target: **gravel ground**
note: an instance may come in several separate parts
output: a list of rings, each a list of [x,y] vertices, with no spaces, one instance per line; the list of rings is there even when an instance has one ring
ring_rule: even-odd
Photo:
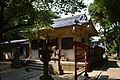
[[[102,72],[99,78],[101,79],[99,80],[104,80],[102,79],[107,80],[120,80],[120,73],[119,75],[120,71],[120,61],[118,60],[109,60],[107,63],[106,67],[105,68]]]
[[[25,79],[24,80],[39,80],[39,76],[40,77],[43,72],[42,71],[40,75],[40,72],[39,74],[35,74],[39,72],[38,70],[31,70],[31,72],[26,72],[24,71],[24,67],[22,68],[14,69],[10,67],[11,62],[0,62],[0,77],[4,79],[0,79],[3,80],[13,80],[17,79],[16,76],[17,76],[20,77],[21,75],[21,79],[22,80],[23,80],[23,78],[22,76],[29,76]],[[54,80],[74,80],[74,74],[65,74],[63,75],[52,75],[52,78],[54,78]],[[78,79],[79,80],[87,80],[87,78],[83,76],[79,76]],[[14,78],[10,76],[15,76]],[[12,78],[14,79],[9,79]],[[35,75],[37,76],[34,76]]]
[[[39,78],[42,74],[44,72],[37,70],[32,70],[29,72],[25,72],[24,67],[23,68],[15,69],[11,69],[10,66],[11,63],[9,62],[0,62],[0,76],[4,78],[5,79],[0,79],[3,80],[39,80]],[[52,75],[52,78],[54,78],[54,80],[74,80],[74,74],[65,74],[63,75]],[[94,80],[92,79],[96,76],[95,75],[99,73],[99,71],[96,73],[95,69],[94,71],[90,72],[87,73],[91,76],[88,76],[92,78],[88,78],[84,76],[83,77],[84,73],[83,74],[79,76],[78,75],[78,80]],[[9,79],[13,77],[10,76],[15,76],[17,78],[11,79]],[[9,75],[9,78],[6,78],[8,77]],[[19,79],[17,79],[18,76]]]
[[[56,75],[52,75],[52,78],[54,78],[54,80],[74,80],[74,75],[72,74],[67,75],[69,74],[65,75],[61,75],[63,76]],[[76,79],[81,80],[93,80],[91,78],[87,78],[83,76],[80,76]],[[38,76],[31,78],[25,80],[39,80],[39,77],[41,76]]]
[[[43,71],[35,70],[31,70],[30,72],[26,72],[24,68],[23,66],[23,68],[15,69],[10,68],[10,66],[11,62],[0,62],[0,77],[4,79],[0,79],[1,80],[39,80],[39,78],[43,73]],[[99,78],[99,80],[120,80],[120,74],[119,76],[120,70],[120,62],[118,59],[117,61],[111,60],[113,61],[108,61],[106,66],[102,72]],[[88,72],[89,77],[90,77],[92,78],[87,78],[84,76],[83,75],[85,74],[80,75],[78,78],[78,80],[93,80],[93,79],[96,75],[97,73],[98,75],[101,70],[100,67],[100,63],[98,67],[98,68],[93,70],[92,72]],[[63,75],[52,75],[52,78],[54,78],[54,80],[74,80],[74,74],[65,74]],[[10,76],[14,76],[14,78],[12,77]]]
[[[11,62],[2,61],[1,63],[0,61],[0,73],[8,72],[16,70],[16,69],[11,68],[10,66]]]

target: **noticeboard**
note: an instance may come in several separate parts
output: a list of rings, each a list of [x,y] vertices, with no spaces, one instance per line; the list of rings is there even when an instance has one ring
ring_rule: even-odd
[[[79,61],[84,61],[84,49],[80,47],[76,47],[76,60]]]

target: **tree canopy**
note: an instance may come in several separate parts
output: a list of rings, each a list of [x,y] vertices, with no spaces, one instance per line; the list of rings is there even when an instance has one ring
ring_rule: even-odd
[[[108,51],[115,52],[117,49],[118,54],[119,52],[119,48],[118,50],[119,46],[120,41],[119,43],[120,38],[118,37],[120,37],[119,32],[120,34],[120,18],[119,13],[120,15],[120,8],[119,10],[120,4],[119,6],[120,2],[119,0],[94,0],[94,3],[90,4],[89,8],[88,11],[89,9],[89,14],[90,14],[92,19],[93,19],[95,23],[99,23],[100,27],[100,37],[101,37],[103,42],[105,43],[105,47],[106,47]]]
[[[0,35],[1,39],[0,37],[0,42],[3,41],[3,37],[6,38],[4,37],[10,36],[11,32],[14,33],[11,31],[16,31],[16,32],[21,30],[21,29],[23,30],[27,28],[40,27],[40,28],[43,27],[50,26],[51,23],[52,25],[52,20],[53,18],[57,18],[57,14],[61,13],[65,13],[65,14],[69,13],[73,13],[78,11],[82,11],[80,10],[86,7],[83,2],[83,0],[0,0]],[[8,34],[9,32],[9,36]]]

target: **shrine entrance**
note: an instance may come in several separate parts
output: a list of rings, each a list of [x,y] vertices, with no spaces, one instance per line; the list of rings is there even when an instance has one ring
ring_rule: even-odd
[[[84,65],[85,71],[83,72],[85,72],[84,76],[88,77],[87,70],[87,64],[88,66],[87,59],[87,55],[86,50],[89,45],[90,44],[81,43],[77,41],[74,41],[73,44],[75,48],[75,80],[77,80],[77,78],[80,74],[77,73],[78,68],[77,67],[77,63],[82,61],[83,63],[84,61]]]

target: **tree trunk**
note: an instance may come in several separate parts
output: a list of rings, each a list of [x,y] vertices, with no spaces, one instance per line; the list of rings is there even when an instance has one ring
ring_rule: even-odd
[[[4,0],[1,0],[0,3],[0,45],[3,37],[3,33],[4,23]]]
[[[3,37],[3,33],[1,28],[0,30],[0,44],[1,44]]]
[[[120,33],[118,31],[118,40],[117,51],[117,57],[120,57],[119,54],[120,56],[120,40],[119,42],[120,38]]]

